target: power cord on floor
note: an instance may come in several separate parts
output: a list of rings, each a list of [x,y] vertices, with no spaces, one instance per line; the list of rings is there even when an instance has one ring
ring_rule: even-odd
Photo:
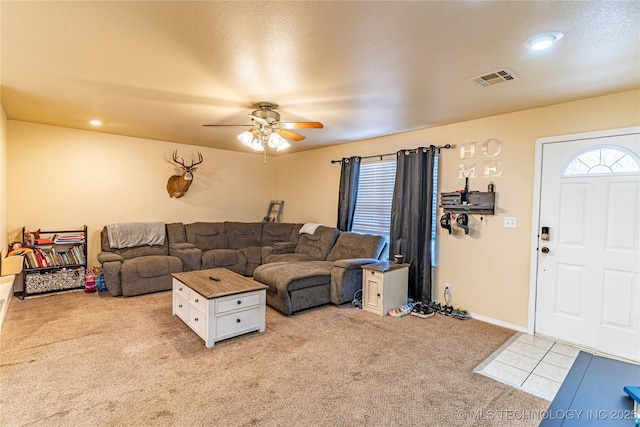
[[[358,289],[355,293],[354,295],[354,299],[352,301],[352,306],[357,309],[362,309],[362,289]]]

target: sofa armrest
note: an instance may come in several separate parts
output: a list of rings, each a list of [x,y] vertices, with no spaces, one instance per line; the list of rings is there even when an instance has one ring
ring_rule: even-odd
[[[354,259],[348,259],[338,260],[333,263],[334,267],[338,267],[347,270],[360,269],[364,265],[371,264],[379,262],[379,260],[372,258],[356,258]]]
[[[202,251],[190,243],[177,243],[171,245],[169,249],[169,255],[181,258],[183,265],[183,271],[193,271],[201,269],[202,261]]]
[[[124,262],[124,258],[120,255],[110,252],[100,252],[97,256],[97,260],[102,264],[109,262],[120,262],[120,263]]]
[[[103,257],[101,262],[104,275],[105,284],[110,295],[115,296],[121,296],[122,294],[121,267],[123,263],[122,261],[117,259],[113,259],[114,257]],[[105,258],[113,258],[110,260],[105,260]],[[114,254],[110,254],[118,257],[120,256]]]
[[[270,255],[279,254],[294,253],[295,248],[297,244],[294,242],[286,241],[288,242],[277,242],[272,245],[274,246],[262,246],[261,251],[262,264],[266,264],[266,260]]]
[[[284,242],[275,242],[273,247],[279,252],[273,252],[276,253],[293,253],[297,245],[297,243],[295,242],[288,241]]]
[[[379,261],[373,258],[357,258],[353,259],[346,259],[334,261],[333,267],[331,271],[331,283],[330,292],[331,302],[336,305],[340,305],[349,302],[353,300],[357,291],[362,289],[363,273],[361,266],[369,264],[376,263]]]

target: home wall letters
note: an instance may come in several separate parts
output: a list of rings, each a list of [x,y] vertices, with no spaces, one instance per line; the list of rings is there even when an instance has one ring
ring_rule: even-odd
[[[482,169],[482,173],[481,177],[501,177],[502,173],[501,166],[503,166],[499,157],[502,151],[503,145],[499,139],[495,138],[490,138],[483,142],[480,147],[481,155],[478,155],[478,141],[466,143],[460,145],[460,158],[462,161],[459,165],[459,171],[458,178],[476,178],[476,173],[479,158],[485,160],[481,163]]]

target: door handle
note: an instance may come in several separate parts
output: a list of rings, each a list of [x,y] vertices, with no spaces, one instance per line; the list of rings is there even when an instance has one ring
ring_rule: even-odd
[[[549,251],[550,251],[548,247],[542,247],[541,250],[541,252],[545,254],[549,253]]]

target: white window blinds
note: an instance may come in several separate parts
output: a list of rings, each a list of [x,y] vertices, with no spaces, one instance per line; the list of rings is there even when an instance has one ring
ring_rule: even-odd
[[[352,231],[356,232],[383,235],[388,240],[390,229],[391,209],[396,170],[396,158],[387,160],[375,161],[361,164],[356,206]]]

